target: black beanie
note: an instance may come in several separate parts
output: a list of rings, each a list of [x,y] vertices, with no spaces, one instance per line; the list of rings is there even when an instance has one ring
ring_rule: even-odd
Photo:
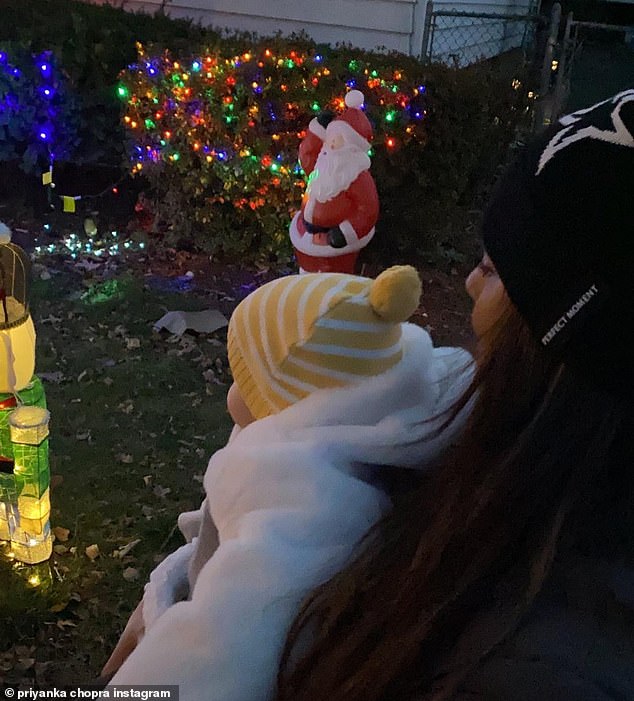
[[[497,184],[483,219],[484,245],[500,276],[512,301],[528,324],[541,346],[611,390],[625,391],[631,398],[634,393],[634,92],[632,88],[594,106],[566,116],[523,151]]]

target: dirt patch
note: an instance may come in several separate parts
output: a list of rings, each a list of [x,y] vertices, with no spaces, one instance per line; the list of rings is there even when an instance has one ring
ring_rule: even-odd
[[[271,267],[251,268],[235,265],[225,265],[212,261],[207,255],[181,251],[169,250],[152,256],[131,257],[129,263],[139,276],[144,276],[150,284],[171,284],[176,290],[180,286],[184,292],[188,288],[196,291],[199,296],[208,297],[210,302],[227,316],[231,314],[236,305],[254,289],[278,277],[296,272],[294,267]],[[411,320],[429,331],[436,345],[455,345],[471,348],[473,341],[470,320],[471,302],[464,289],[464,280],[468,270],[455,268],[447,273],[425,264],[413,263],[419,272],[423,283],[423,293],[420,305]],[[374,278],[382,271],[383,267],[366,265],[360,271],[363,275]]]

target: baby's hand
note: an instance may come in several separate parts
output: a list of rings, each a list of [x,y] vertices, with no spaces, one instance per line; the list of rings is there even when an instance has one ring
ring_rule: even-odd
[[[144,632],[143,607],[143,601],[141,601],[131,615],[121,636],[116,646],[101,672],[101,677],[110,677],[115,674],[136,647],[143,636]]]
[[[328,246],[329,244],[329,233],[318,233],[313,235],[313,242],[315,245]]]

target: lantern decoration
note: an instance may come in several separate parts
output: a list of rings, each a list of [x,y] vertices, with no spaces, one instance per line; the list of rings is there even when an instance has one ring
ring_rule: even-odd
[[[10,242],[10,233],[5,225],[0,224],[0,393],[11,393],[23,388],[29,383],[34,372],[35,360],[35,332],[28,308],[30,262],[25,252],[16,245]]]
[[[49,498],[48,431],[49,414],[41,381],[33,375],[35,363],[35,331],[29,311],[29,259],[21,248],[10,242],[10,234],[6,226],[0,223],[0,540],[9,540],[12,556],[25,563],[34,564],[45,560],[51,555],[52,541],[49,524],[50,502]]]

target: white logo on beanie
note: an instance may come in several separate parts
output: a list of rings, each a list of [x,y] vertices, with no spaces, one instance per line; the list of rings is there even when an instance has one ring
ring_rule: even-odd
[[[545,166],[557,152],[576,142],[588,138],[626,147],[634,148],[634,137],[623,121],[620,115],[621,108],[627,103],[634,102],[634,89],[630,89],[587,108],[562,117],[559,121],[565,128],[558,132],[548,144],[541,155],[535,175],[539,175]],[[609,115],[612,121],[613,130],[605,130],[593,125],[588,125],[581,128],[577,128],[577,123],[609,103],[615,104]]]

